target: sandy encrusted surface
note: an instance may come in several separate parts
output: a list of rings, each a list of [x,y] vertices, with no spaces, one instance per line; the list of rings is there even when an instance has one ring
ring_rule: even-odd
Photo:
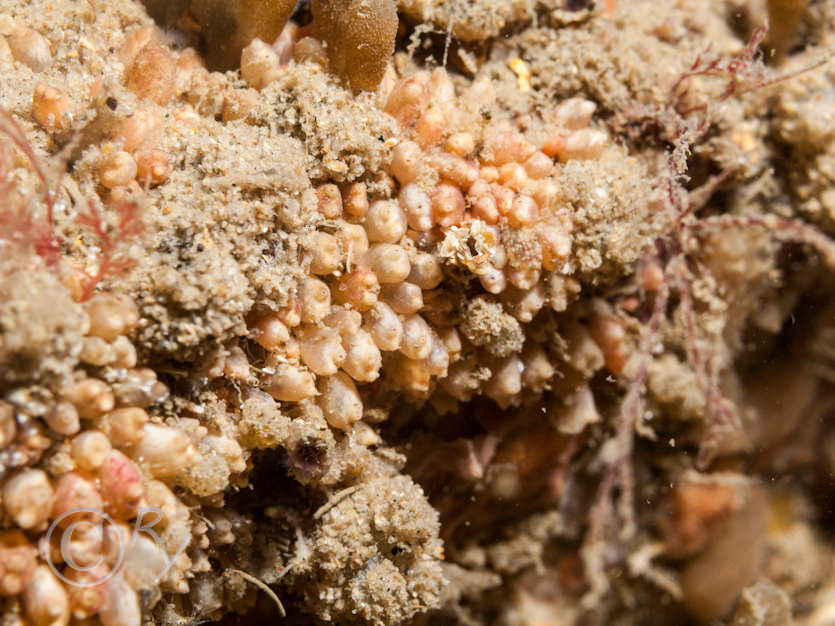
[[[793,33],[776,30],[763,46],[783,54],[765,61],[748,46],[770,7],[750,2],[401,2],[397,50],[376,93],[347,90],[313,54],[283,63],[263,85],[204,68],[187,16],[161,31],[138,2],[5,1],[0,19],[0,106],[10,114],[0,138],[0,603],[3,624],[132,626],[277,619],[266,585],[281,599],[288,623],[649,624],[701,622],[825,626],[833,613],[831,510],[835,449],[832,425],[835,108],[833,53],[833,1],[777,4],[800,11]],[[114,576],[82,597],[76,569],[44,548],[44,533],[61,514],[80,505],[103,508],[128,533],[142,505],[163,511],[158,540],[132,545],[124,563],[99,538],[86,536],[72,548]],[[37,113],[44,85],[64,92],[59,117]],[[133,262],[91,283],[107,254]],[[119,239],[129,212],[134,207],[145,229]],[[90,225],[91,201],[117,246]],[[37,161],[8,139],[18,126]],[[38,166],[53,194],[54,227],[43,221],[50,204]]]

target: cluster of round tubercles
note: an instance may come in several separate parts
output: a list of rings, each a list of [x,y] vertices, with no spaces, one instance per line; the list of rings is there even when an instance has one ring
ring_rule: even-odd
[[[137,368],[136,350],[128,337],[140,320],[136,306],[128,297],[100,293],[84,304],[88,323],[80,354],[84,367],[61,391],[36,401],[29,392],[11,392],[0,405],[0,447],[3,451],[0,485],[0,509],[6,530],[0,531],[0,595],[19,603],[33,626],[64,626],[71,621],[98,617],[104,626],[138,626],[141,622],[139,591],[156,588],[181,594],[190,590],[186,575],[192,568],[192,557],[207,545],[190,545],[189,557],[177,550],[191,542],[194,532],[190,511],[171,490],[177,483],[190,484],[190,472],[212,454],[225,460],[229,474],[246,469],[242,448],[233,439],[213,434],[190,418],[167,423],[149,414],[149,409],[167,398],[168,391],[151,370]],[[164,513],[153,527],[161,541],[135,536],[135,523],[144,506]],[[85,586],[75,584],[103,581]]]
[[[145,189],[163,184],[168,178],[173,168],[172,158],[160,145],[167,126],[165,110],[176,98],[183,97],[187,102],[175,109],[172,116],[175,123],[187,128],[199,125],[203,116],[219,118],[224,122],[245,118],[257,103],[257,92],[251,89],[227,89],[225,76],[217,72],[209,72],[197,52],[190,47],[176,53],[164,45],[158,32],[153,26],[143,26],[129,33],[118,53],[118,58],[124,68],[123,83],[138,98],[139,104],[116,128],[109,143],[104,145],[96,167],[97,182],[108,192],[110,202],[118,202]],[[71,122],[71,103],[62,90],[48,85],[38,85],[33,96],[33,117],[49,132],[68,129]],[[264,51],[257,47],[261,42],[256,40],[243,56],[242,75],[259,89],[272,79],[262,77]],[[279,51],[289,43],[291,52],[297,38],[293,38],[297,29],[286,30],[275,44]],[[272,47],[267,46],[271,54],[276,54]]]
[[[437,257],[419,250],[406,237],[408,227],[404,213],[396,200],[370,200],[364,183],[356,183],[341,189],[330,183],[317,188],[319,210],[324,220],[321,229],[309,233],[303,241],[309,275],[301,281],[290,308],[254,316],[250,320],[250,337],[268,352],[263,388],[279,401],[298,402],[315,397],[330,425],[346,430],[363,417],[363,404],[357,386],[374,382],[381,376],[385,359],[414,363],[437,376],[444,375],[450,360],[439,334],[418,312],[424,307],[423,291],[439,286],[443,276]],[[226,375],[245,380],[251,375],[244,351],[235,347],[226,359]],[[396,362],[386,368],[397,369]]]
[[[146,26],[133,31],[127,38],[119,52],[119,58],[125,69],[123,76],[124,84],[138,97],[140,103],[132,113],[123,119],[111,138],[111,143],[105,146],[97,165],[98,182],[110,192],[110,201],[117,202],[129,195],[165,183],[172,169],[171,157],[158,147],[163,135],[163,112],[161,108],[168,104],[175,93],[176,82],[186,70],[184,66],[192,56],[188,51],[181,53],[178,58],[159,42],[152,27]]]
[[[347,428],[362,417],[359,385],[373,383],[380,377],[416,396],[426,396],[434,387],[433,379],[444,378],[443,393],[462,401],[481,391],[503,404],[513,403],[524,386],[540,390],[553,373],[543,348],[519,343],[509,349],[491,350],[465,331],[462,338],[452,297],[440,287],[448,268],[464,269],[518,326],[530,323],[544,307],[565,308],[566,293],[576,285],[569,277],[573,226],[571,209],[560,202],[560,164],[570,160],[599,158],[608,145],[607,133],[589,127],[595,104],[581,99],[569,99],[546,114],[533,134],[527,117],[485,120],[481,112],[492,107],[496,97],[489,79],[478,79],[459,95],[444,68],[384,81],[380,91],[384,109],[401,124],[403,140],[393,149],[389,172],[395,197],[370,197],[365,183],[323,184],[316,190],[323,225],[304,240],[309,270],[289,310],[251,316],[252,337],[270,354],[262,387],[280,401],[297,402],[316,396],[327,417],[337,393],[346,410],[328,418],[335,427]],[[119,52],[125,85],[140,98],[140,105],[119,126],[98,161],[98,181],[115,200],[165,181],[171,169],[170,157],[158,148],[164,131],[162,107],[182,94],[192,104],[175,111],[174,119],[188,125],[199,123],[199,115],[220,116],[225,122],[244,117],[257,101],[257,91],[215,88],[224,77],[207,71],[193,49],[173,54],[159,40],[154,29],[148,25],[130,33]],[[289,60],[314,60],[324,55],[307,31],[290,22],[273,45],[255,40],[242,52],[241,75],[256,90],[270,84]],[[92,366],[129,366],[136,359],[124,338],[106,342],[93,337],[85,342],[83,359]],[[50,86],[37,87],[33,113],[45,128],[56,130],[68,119],[66,97]],[[252,376],[245,353],[235,347],[226,359],[225,374],[243,380]]]
[[[310,35],[312,29],[308,27],[300,27],[290,20],[276,40],[270,45],[257,38],[242,50],[240,66],[242,78],[253,88],[260,90],[266,87],[278,78],[283,67],[292,60],[299,62],[308,61],[314,62],[323,66],[327,66],[327,56],[324,44]]]
[[[569,160],[598,158],[608,146],[607,133],[589,127],[595,105],[579,98],[566,101],[549,114],[534,137],[525,119],[484,119],[480,112],[495,100],[489,80],[478,80],[459,95],[444,69],[383,83],[384,109],[400,123],[404,137],[393,149],[387,184],[327,183],[317,187],[318,227],[301,238],[306,273],[286,309],[254,312],[248,317],[249,338],[266,352],[264,363],[253,369],[246,344],[231,346],[217,371],[233,380],[256,385],[280,402],[315,402],[332,428],[352,430],[360,441],[373,441],[362,421],[369,394],[384,384],[414,396],[463,402],[482,392],[503,406],[518,402],[522,390],[543,391],[556,372],[550,356],[537,334],[523,331],[546,306],[561,311],[576,283],[569,277],[573,227],[571,210],[560,202],[560,165]],[[129,337],[140,316],[130,299],[101,294],[85,304],[90,324],[79,353],[85,372],[34,419],[23,419],[24,411],[12,401],[0,405],[0,448],[10,472],[2,487],[2,513],[14,528],[0,533],[0,595],[21,596],[30,621],[37,626],[99,617],[104,626],[132,626],[140,621],[136,596],[157,564],[167,556],[146,543],[139,546],[141,566],[81,593],[38,563],[36,547],[45,529],[62,515],[82,506],[103,511],[124,530],[144,504],[164,510],[162,532],[171,537],[190,537],[194,531],[187,508],[170,490],[175,485],[194,487],[192,471],[210,456],[221,459],[228,473],[244,472],[247,464],[240,444],[189,419],[164,422],[148,411],[167,394],[151,370],[137,368],[137,353]],[[207,71],[193,49],[174,54],[160,43],[151,27],[131,32],[118,56],[124,66],[123,83],[138,97],[139,105],[116,127],[96,166],[97,180],[114,201],[167,181],[172,160],[161,148],[166,107],[176,95],[190,102],[172,113],[177,123],[195,127],[203,115],[229,122],[245,117],[258,101],[253,89],[227,89],[224,76]],[[322,45],[290,25],[272,47],[256,40],[242,53],[241,76],[256,90],[268,86],[292,52],[297,60],[323,59]],[[613,373],[622,370],[624,330],[615,317],[601,312],[592,318],[587,346]],[[62,90],[40,83],[34,90],[32,117],[48,132],[66,131],[72,123],[71,103]],[[96,563],[104,555],[101,569],[115,566],[106,538],[79,534],[70,546],[74,563]],[[176,563],[159,585],[167,591],[188,591],[184,571],[194,568],[189,561]],[[491,315],[508,341],[493,345],[468,312]],[[454,292],[465,289],[462,277],[481,287],[469,291],[481,308],[461,311]],[[213,521],[214,541],[231,543],[234,538],[227,521]],[[40,469],[33,468],[54,441],[64,437],[63,450]],[[34,68],[49,51],[35,42],[25,62]],[[66,576],[98,576],[100,572],[80,573],[60,562],[60,551],[48,545]],[[227,481],[206,492],[218,493]]]
[[[95,168],[96,180],[107,193],[110,202],[118,202],[145,189],[164,184],[173,169],[172,156],[160,147],[167,126],[165,109],[175,97],[185,95],[189,103],[173,111],[174,122],[189,128],[200,124],[200,115],[222,116],[224,122],[244,117],[257,102],[251,90],[225,90],[218,96],[208,97],[224,79],[221,74],[208,72],[196,51],[190,48],[175,53],[163,43],[157,30],[151,26],[144,26],[130,32],[118,52],[117,57],[124,69],[122,77],[124,85],[137,97],[138,103],[115,127],[108,142],[103,145]],[[62,88],[38,82],[32,94],[32,116],[39,125],[50,133],[70,130],[73,122],[73,103]],[[32,29],[22,29],[12,41],[14,57],[38,72],[44,70],[51,60],[48,41]],[[110,107],[118,115],[122,112],[116,98],[96,93],[101,98],[100,106]]]
[[[316,189],[320,226],[302,237],[306,272],[289,307],[282,310],[250,315],[250,338],[268,353],[257,378],[244,348],[233,346],[225,360],[225,375],[241,382],[257,383],[280,402],[316,401],[332,427],[348,430],[364,417],[363,386],[381,379],[388,385],[416,397],[426,397],[439,386],[446,397],[465,401],[481,391],[504,406],[515,402],[523,388],[542,391],[555,373],[545,349],[533,340],[525,344],[520,325],[529,324],[546,305],[564,311],[566,294],[576,283],[561,273],[571,254],[572,213],[559,203],[559,161],[599,157],[608,140],[603,132],[587,128],[595,106],[578,99],[563,102],[549,118],[540,146],[525,137],[521,123],[508,120],[476,124],[478,108],[489,102],[490,84],[478,81],[458,99],[449,76],[441,69],[404,78],[390,86],[385,109],[401,123],[405,137],[394,149],[389,170],[394,197],[372,196],[366,183],[324,184]],[[462,323],[449,290],[450,270],[461,270],[479,281],[484,295],[497,303],[498,311],[519,331],[520,341],[508,348],[478,347]],[[258,41],[243,52],[245,56],[264,46]]]
[[[98,183],[109,192],[111,201],[120,201],[129,195],[165,182],[172,169],[171,156],[158,148],[163,132],[163,108],[177,92],[178,85],[188,84],[201,63],[194,50],[188,49],[176,56],[161,43],[152,27],[144,26],[130,33],[117,55],[124,67],[123,81],[139,100],[139,107],[124,119],[111,138],[111,142],[103,147],[96,169]],[[71,130],[73,122],[73,102],[64,90],[54,85],[37,82],[32,95],[32,117],[46,132],[55,133]],[[52,56],[48,40],[32,29],[22,28],[15,31],[8,44],[13,57],[36,72],[42,72],[51,64]],[[117,107],[119,103],[113,98],[102,98],[104,106]]]
[[[497,118],[485,123],[480,111],[491,108],[496,98],[491,83],[485,79],[476,80],[459,96],[446,70],[438,69],[432,72],[422,71],[389,84],[385,109],[399,121],[407,139],[394,148],[390,170],[399,185],[398,201],[407,219],[407,236],[419,250],[432,253],[445,268],[455,268],[478,280],[488,301],[501,304],[499,313],[516,319],[505,324],[508,335],[518,326],[530,323],[545,306],[564,310],[566,290],[577,286],[569,277],[572,246],[573,213],[560,199],[561,163],[575,159],[600,158],[608,143],[607,133],[588,127],[596,105],[580,98],[564,101],[534,126],[530,118]],[[472,350],[481,344],[476,330],[464,320],[464,346],[456,346],[460,356],[441,385],[444,392],[456,400],[467,400],[480,390],[503,406],[515,402],[523,388],[541,390],[554,371],[544,350],[536,343]],[[448,294],[441,294],[426,306],[435,310],[432,318],[441,326],[457,324],[455,312],[449,310]],[[536,125],[536,133],[525,132]]]

